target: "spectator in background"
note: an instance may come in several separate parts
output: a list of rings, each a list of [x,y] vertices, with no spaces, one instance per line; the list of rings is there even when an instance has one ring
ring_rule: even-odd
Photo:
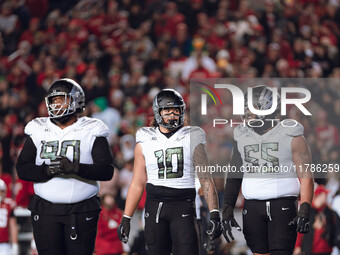
[[[132,135],[126,134],[127,135],[123,135],[120,139],[120,150],[121,150],[123,155],[123,159],[127,162],[133,160],[134,156],[135,139]]]
[[[109,106],[108,103],[107,99],[104,97],[99,97],[95,99],[94,99],[92,103],[90,105],[92,113],[92,117],[98,119],[102,120],[108,127],[109,129],[109,134],[108,141],[109,139],[109,144],[112,145],[116,137],[120,123],[121,119],[121,116],[118,110]]]
[[[28,208],[29,203],[31,199],[34,194],[33,183],[31,182],[22,180],[18,178],[15,184],[15,188],[16,194],[15,199],[16,197],[16,205],[19,207]]]
[[[95,251],[96,255],[114,255],[123,254],[123,246],[118,237],[117,230],[122,217],[123,213],[116,205],[115,199],[113,195],[109,193],[105,193],[101,198],[102,210],[100,213],[98,224],[98,231],[96,239]]]
[[[298,233],[298,235],[293,255],[298,255],[303,254],[308,255],[315,254],[322,254],[324,255],[331,254],[333,247],[334,243],[335,231],[335,222],[336,218],[335,213],[330,208],[327,203],[327,195],[329,191],[322,185],[318,185],[318,186],[315,190],[313,199],[311,209],[310,225],[311,227],[309,232],[305,234]]]
[[[209,78],[209,74],[210,74],[216,71],[216,64],[214,60],[208,56],[204,50],[205,45],[205,41],[202,37],[198,37],[193,40],[193,44],[194,50],[191,55],[185,62],[183,66],[182,76],[182,80],[186,82],[187,82],[189,78],[191,78],[192,73],[196,71],[197,72],[203,73],[204,77],[200,76],[196,76],[196,78]]]
[[[132,180],[133,174],[133,159],[124,162],[124,167],[119,173],[119,180],[120,194],[122,201],[122,207],[124,207],[128,191],[130,184]]]
[[[5,53],[9,54],[10,53],[11,53],[15,50],[17,37],[18,37],[18,32],[17,28],[19,27],[20,23],[17,15],[13,13],[13,2],[7,1],[6,1],[1,4],[0,19],[0,31],[2,34],[4,42],[5,48]]]
[[[318,111],[317,117],[317,121],[315,129],[315,131],[317,135],[317,142],[320,147],[319,148],[320,151],[326,153],[332,148],[339,145],[339,132],[337,127],[330,123],[329,124],[328,113],[322,109]]]
[[[16,219],[13,212],[15,203],[12,199],[6,197],[7,188],[5,182],[0,179],[0,217],[1,222],[0,227],[0,255],[19,255],[18,236],[18,231]]]

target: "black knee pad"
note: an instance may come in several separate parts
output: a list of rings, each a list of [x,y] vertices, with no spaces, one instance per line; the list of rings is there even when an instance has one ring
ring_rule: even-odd
[[[287,250],[274,250],[269,253],[272,255],[290,255],[293,253]]]

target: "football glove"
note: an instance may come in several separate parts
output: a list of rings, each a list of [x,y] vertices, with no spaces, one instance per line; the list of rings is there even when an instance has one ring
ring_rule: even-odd
[[[55,175],[62,174],[77,174],[79,170],[79,164],[76,162],[71,162],[67,157],[61,156],[57,156],[55,159],[51,160],[51,161],[50,165],[46,165],[45,169],[47,173],[47,175],[51,177]]]
[[[119,226],[118,227],[117,231],[119,239],[124,243],[127,243],[129,238],[130,228],[130,220],[132,219],[124,215]]]
[[[51,177],[55,175],[60,174],[60,160],[58,158],[51,160],[51,161],[50,165],[45,165],[45,171],[49,177]]]
[[[289,221],[289,225],[297,226],[296,227],[296,231],[300,233],[306,233],[309,231],[309,227],[310,209],[310,204],[306,202],[302,203],[296,217],[290,222]]]
[[[219,211],[214,211],[210,212],[210,220],[208,224],[207,230],[206,232],[211,240],[213,240],[217,238],[221,235],[222,231],[222,227],[221,225]]]
[[[77,174],[79,170],[79,166],[78,162],[72,162],[66,157],[62,156],[58,156],[58,158],[60,161],[60,172],[64,174]]]
[[[234,237],[232,234],[232,228],[234,227],[239,231],[241,231],[241,228],[237,222],[234,217],[234,213],[233,212],[234,208],[233,207],[226,204],[223,209],[222,231],[223,235],[228,243],[231,243],[233,239],[234,241]]]

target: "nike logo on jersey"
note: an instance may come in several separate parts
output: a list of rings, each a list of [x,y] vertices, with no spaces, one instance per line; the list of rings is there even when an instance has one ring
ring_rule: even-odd
[[[282,207],[282,211],[288,210],[289,208]]]
[[[95,217],[86,217],[86,221],[89,221],[93,219]]]
[[[191,214],[182,214],[182,217],[186,217],[190,215]]]

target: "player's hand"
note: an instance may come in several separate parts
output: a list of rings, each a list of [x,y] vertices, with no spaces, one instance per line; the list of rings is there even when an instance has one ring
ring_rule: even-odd
[[[220,219],[220,216],[218,211],[212,211],[214,212],[210,212],[210,220],[208,224],[207,230],[206,232],[211,240],[213,240],[217,238],[221,235],[222,231],[222,227]]]
[[[57,158],[50,161],[52,162],[48,165],[45,165],[45,168],[44,168],[48,176],[51,177],[53,176],[61,173],[60,170],[60,163],[61,163],[59,159]]]
[[[132,219],[125,216],[124,215],[119,226],[117,230],[119,239],[124,243],[127,243],[129,238],[130,228],[130,220]]]
[[[296,226],[296,231],[300,233],[306,233],[309,231],[309,227],[310,209],[310,204],[306,202],[302,203],[296,217],[290,222],[289,221],[289,225],[293,225]]]
[[[60,172],[64,174],[77,174],[79,170],[79,164],[76,162],[71,162],[67,157],[61,156],[56,157],[60,160]]]
[[[222,230],[223,235],[228,243],[231,243],[234,238],[233,234],[232,233],[232,228],[234,227],[239,231],[241,231],[241,228],[237,222],[234,217],[234,213],[233,212],[234,208],[233,207],[228,205],[224,205],[223,211]]]

